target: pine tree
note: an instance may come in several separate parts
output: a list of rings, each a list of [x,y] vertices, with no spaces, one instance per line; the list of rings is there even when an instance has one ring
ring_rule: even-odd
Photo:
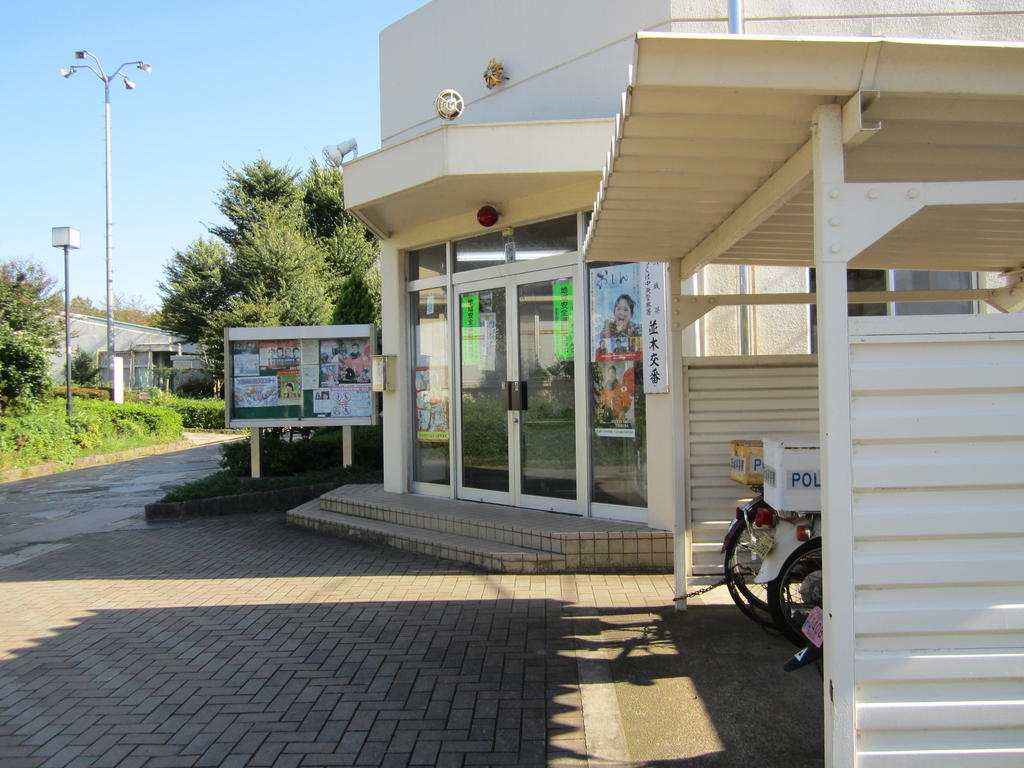
[[[277,168],[262,158],[237,170],[227,166],[227,183],[219,192],[218,207],[228,220],[228,225],[207,227],[214,239],[194,241],[186,250],[176,252],[165,268],[165,280],[161,285],[163,326],[205,346],[209,367],[220,377],[223,363],[223,328],[277,325],[316,325],[326,323],[344,293],[344,303],[360,307],[360,322],[372,322],[379,314],[379,245],[373,236],[345,209],[341,169],[319,167],[314,161],[305,177],[287,167]]]

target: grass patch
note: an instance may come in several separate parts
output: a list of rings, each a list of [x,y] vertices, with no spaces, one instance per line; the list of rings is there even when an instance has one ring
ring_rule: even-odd
[[[176,502],[273,490],[320,483],[335,482],[340,484],[381,482],[382,477],[380,469],[355,466],[346,469],[339,467],[315,470],[301,474],[255,478],[238,476],[229,470],[223,470],[207,477],[177,487],[166,494],[159,502]]]

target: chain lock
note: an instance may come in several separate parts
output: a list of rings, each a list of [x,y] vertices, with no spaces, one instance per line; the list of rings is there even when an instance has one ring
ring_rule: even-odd
[[[688,599],[705,594],[720,586],[724,585],[726,583],[726,579],[724,578],[713,584],[698,589],[681,596],[677,596],[673,598],[674,601],[684,599]]]

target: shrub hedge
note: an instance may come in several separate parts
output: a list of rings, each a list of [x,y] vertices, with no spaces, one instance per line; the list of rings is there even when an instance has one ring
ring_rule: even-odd
[[[298,430],[268,429],[262,432],[261,474],[267,476],[293,475],[315,470],[336,468],[342,464],[342,428],[337,427]],[[353,428],[353,462],[358,467],[379,469],[383,467],[382,450],[382,434],[380,426],[361,426]],[[222,444],[220,466],[236,475],[243,476],[251,474],[249,440]]]
[[[71,388],[73,398],[105,400],[109,401],[112,400],[112,392],[110,388],[103,387],[77,386]],[[62,386],[52,388],[52,397],[63,399],[66,397],[66,388]]]
[[[162,393],[158,396],[154,397],[153,402],[172,409],[180,414],[184,429],[188,430],[209,429],[225,429],[224,413],[225,408],[223,399],[217,398],[191,399]]]
[[[0,417],[0,468],[22,467],[49,461],[70,463],[78,456],[95,451],[105,440],[128,439],[160,439],[171,441],[181,436],[182,424],[180,415],[170,408],[140,403],[119,404],[102,400],[80,399],[74,401],[72,420],[67,420],[63,401],[53,400],[30,403]]]

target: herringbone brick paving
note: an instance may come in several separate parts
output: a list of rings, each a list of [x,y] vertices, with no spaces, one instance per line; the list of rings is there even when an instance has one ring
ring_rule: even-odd
[[[324,539],[285,528],[280,513],[194,521],[176,526],[88,535],[66,548],[0,571],[4,598],[0,611],[0,763],[5,768],[251,766],[501,766],[586,765],[586,756],[574,634],[593,607],[662,607],[672,598],[670,576],[491,576],[421,556]]]

